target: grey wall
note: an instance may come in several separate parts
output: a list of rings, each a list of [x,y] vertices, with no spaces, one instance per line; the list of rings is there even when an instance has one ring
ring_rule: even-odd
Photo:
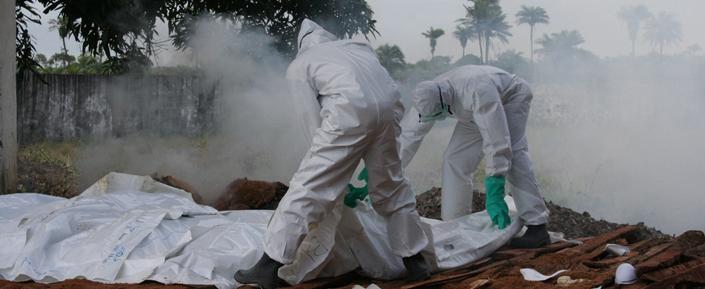
[[[120,137],[138,132],[160,135],[200,136],[212,130],[214,121],[214,104],[216,92],[215,86],[207,83],[197,76],[136,76],[132,75],[114,76],[82,75],[36,75],[26,74],[18,83],[18,138],[23,144],[46,140],[55,141],[74,139],[101,138],[112,136]]]

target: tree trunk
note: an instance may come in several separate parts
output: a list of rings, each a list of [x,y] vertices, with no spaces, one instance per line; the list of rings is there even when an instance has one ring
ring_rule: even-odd
[[[15,1],[0,1],[0,193],[13,193],[16,191],[17,165],[17,113],[16,90],[16,70],[15,55],[16,51],[15,42]]]
[[[462,58],[464,58],[465,54],[465,46],[462,46]]]
[[[489,63],[490,39],[489,34],[486,34],[485,37],[485,48],[486,46],[485,53],[485,63]]]
[[[530,60],[533,65],[534,62],[534,25],[530,25]]]
[[[65,55],[68,55],[68,52],[66,46],[65,39],[64,37],[60,38],[62,39],[63,51]],[[62,62],[64,62],[64,67],[67,67],[68,65],[68,63],[66,59]]]
[[[480,57],[481,63],[484,63],[483,45],[483,38],[482,33],[478,33],[478,40],[480,53]]]

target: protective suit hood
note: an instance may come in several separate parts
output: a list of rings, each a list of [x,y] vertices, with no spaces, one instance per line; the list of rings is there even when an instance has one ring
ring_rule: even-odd
[[[309,19],[304,19],[301,24],[300,32],[299,32],[297,40],[298,54],[300,54],[311,47],[322,43],[334,41],[339,40],[336,36],[322,28],[321,26]]]
[[[446,81],[423,81],[416,86],[413,95],[413,104],[414,106],[421,116],[428,117],[442,113],[446,116],[453,115],[450,106],[453,101],[452,87]]]

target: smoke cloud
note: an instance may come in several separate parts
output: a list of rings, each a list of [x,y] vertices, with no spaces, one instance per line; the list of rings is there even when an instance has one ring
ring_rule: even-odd
[[[680,233],[689,229],[705,229],[700,217],[704,197],[705,179],[701,177],[705,171],[705,156],[699,152],[705,145],[705,85],[702,81],[705,64],[702,57],[677,56],[673,57],[646,56],[641,58],[607,59],[602,61],[602,65],[586,72],[592,80],[553,79],[535,85],[536,94],[529,131],[530,149],[547,198],[576,209],[588,211],[595,216],[618,222],[644,222],[670,233]]]
[[[92,142],[81,147],[76,165],[79,172],[79,188],[84,188],[109,171],[116,171],[144,175],[157,172],[162,175],[173,175],[190,183],[201,192],[207,201],[212,201],[227,184],[236,178],[247,178],[287,182],[295,170],[306,149],[304,138],[298,134],[297,117],[290,112],[288,89],[284,76],[289,61],[270,47],[271,39],[262,34],[249,32],[237,33],[238,27],[209,19],[204,19],[198,23],[190,44],[190,50],[194,61],[203,72],[205,79],[217,86],[215,110],[216,130],[200,139],[181,137],[155,137],[144,135],[135,135]],[[139,103],[130,103],[125,105],[142,105]]]

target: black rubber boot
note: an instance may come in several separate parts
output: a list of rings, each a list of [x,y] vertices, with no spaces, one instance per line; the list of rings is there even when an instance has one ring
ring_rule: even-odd
[[[539,248],[550,244],[550,237],[546,228],[546,224],[540,225],[528,225],[526,231],[524,235],[520,237],[512,239],[510,243],[510,247],[515,248]]]
[[[403,262],[407,271],[407,281],[419,281],[427,279],[430,277],[430,271],[426,262],[424,258],[420,253],[416,253],[418,254],[412,256],[403,258]]]
[[[247,285],[256,285],[264,289],[274,289],[279,287],[284,284],[278,276],[278,269],[284,265],[272,259],[265,253],[262,257],[252,268],[245,270],[239,270],[236,272],[234,277],[237,282]]]

